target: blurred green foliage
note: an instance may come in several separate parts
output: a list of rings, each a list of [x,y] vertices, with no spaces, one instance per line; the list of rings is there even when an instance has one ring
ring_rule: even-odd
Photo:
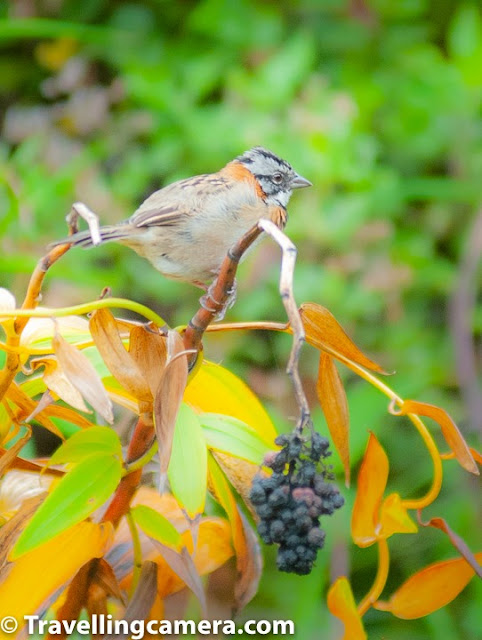
[[[481,202],[482,148],[482,16],[476,2],[453,0],[280,0],[124,1],[116,0],[0,1],[0,82],[2,133],[0,144],[0,285],[10,288],[21,301],[31,271],[48,243],[65,235],[64,218],[74,200],[85,201],[105,223],[127,218],[148,193],[180,177],[217,170],[240,152],[258,143],[273,149],[315,185],[293,197],[287,231],[300,249],[296,275],[297,301],[315,301],[328,307],[353,337],[387,369],[399,372],[390,382],[402,394],[443,405],[465,428],[469,441],[476,442],[474,418],[460,397],[448,311],[452,294],[463,285],[463,261]],[[127,248],[109,245],[90,251],[72,250],[49,274],[43,303],[60,307],[96,297],[106,285],[116,294],[148,303],[173,324],[186,322],[196,310],[198,291],[164,279]],[[275,574],[270,552],[260,593],[245,613],[247,617],[294,617],[299,638],[333,637],[337,630],[323,603],[331,572],[348,562],[358,598],[367,590],[377,561],[369,550],[346,552],[349,536],[349,508],[327,524],[330,544],[313,575],[306,579]],[[363,453],[368,429],[375,429],[391,457],[393,487],[405,494],[422,492],[431,474],[416,434],[386,415],[384,403],[367,385],[347,379],[352,422],[352,454],[356,465]],[[243,376],[268,403],[281,426],[293,407],[284,369],[290,342],[282,335],[206,337],[206,357],[223,361]],[[405,622],[371,611],[365,620],[370,637],[455,639],[475,636],[480,585],[472,584],[454,604],[424,620]],[[285,319],[277,289],[279,252],[266,241],[241,267],[239,300],[227,320]],[[447,462],[447,485],[435,507],[475,549],[474,481]],[[411,541],[394,539],[391,589],[426,563],[455,554],[439,532],[424,531]],[[480,308],[465,318],[481,353],[482,312]],[[315,355],[305,350],[304,373],[312,382],[316,372]],[[353,502],[353,489],[344,493]]]

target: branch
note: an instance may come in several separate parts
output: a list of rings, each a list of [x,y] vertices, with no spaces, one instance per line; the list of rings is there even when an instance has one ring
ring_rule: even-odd
[[[301,433],[304,427],[311,424],[311,417],[308,402],[302,384],[298,369],[300,351],[305,341],[305,333],[301,317],[297,307],[293,292],[293,280],[297,251],[292,241],[271,221],[263,219],[259,221],[259,226],[277,242],[282,252],[282,258],[279,289],[293,335],[293,343],[287,368],[287,372],[293,383],[296,400],[300,411],[300,417],[296,429]]]
[[[287,372],[293,383],[296,400],[300,410],[300,417],[296,428],[300,433],[306,425],[311,424],[311,418],[308,404],[301,381],[298,368],[299,354],[305,339],[304,327],[293,294],[293,277],[297,251],[295,246],[272,220],[262,219],[249,230],[229,251],[223,262],[218,276],[209,289],[203,300],[203,305],[189,323],[184,333],[184,346],[186,350],[194,351],[194,355],[190,358],[189,369],[193,367],[199,352],[202,348],[202,336],[219,313],[223,311],[233,289],[238,264],[242,256],[263,231],[272,237],[278,244],[282,251],[282,259],[279,289],[293,335],[293,344],[287,368]]]

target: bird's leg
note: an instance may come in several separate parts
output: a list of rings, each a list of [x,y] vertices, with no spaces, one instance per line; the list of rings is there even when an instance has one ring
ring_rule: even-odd
[[[206,288],[206,294],[200,298],[200,305],[206,310],[211,313],[216,313],[215,321],[219,321],[223,320],[226,313],[235,303],[237,294],[237,283],[234,279],[232,286],[227,293],[227,298],[224,304],[215,299],[213,295],[214,283],[213,283]]]

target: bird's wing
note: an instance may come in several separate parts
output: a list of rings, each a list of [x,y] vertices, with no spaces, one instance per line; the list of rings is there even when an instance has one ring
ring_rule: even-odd
[[[212,173],[197,176],[176,182],[154,193],[146,199],[129,220],[131,224],[137,227],[152,226],[172,226],[181,222],[187,217],[193,215],[201,208],[205,200],[226,187],[226,179],[219,177],[214,177]]]

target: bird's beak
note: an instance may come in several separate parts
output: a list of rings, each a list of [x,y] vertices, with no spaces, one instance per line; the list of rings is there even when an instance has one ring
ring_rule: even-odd
[[[298,174],[297,173],[291,182],[291,186],[293,189],[300,188],[309,187],[313,185],[310,181],[303,177]]]

